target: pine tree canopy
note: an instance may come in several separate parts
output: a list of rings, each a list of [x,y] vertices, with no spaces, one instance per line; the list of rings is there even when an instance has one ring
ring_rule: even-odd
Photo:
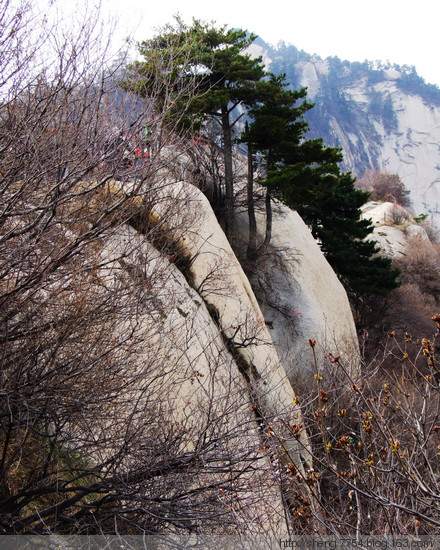
[[[231,30],[224,27],[217,27],[193,19],[193,26],[187,26],[177,17],[177,27],[167,26],[156,38],[140,43],[140,52],[145,60],[135,63],[129,69],[124,87],[146,98],[157,85],[158,77],[162,78],[164,74],[168,77],[168,85],[163,87],[160,104],[154,107],[162,110],[167,107],[175,128],[177,120],[180,127],[197,131],[209,117],[217,123],[222,135],[223,145],[225,189],[225,233],[231,239],[234,222],[234,180],[232,150],[232,129],[243,114],[243,111],[233,118],[234,109],[240,105],[248,107],[254,104],[258,96],[260,85],[266,74],[260,58],[253,58],[243,51],[256,39],[255,35],[248,35],[244,30]]]
[[[378,255],[379,249],[375,240],[368,239],[374,228],[370,220],[361,219],[361,207],[368,201],[369,193],[356,189],[350,173],[345,173],[335,179],[333,185],[328,186],[323,194],[315,203],[298,208],[299,212],[311,226],[314,237],[318,239],[325,256],[349,292],[356,295],[374,294],[385,295],[398,286],[397,278],[400,272],[392,268],[392,260]]]
[[[127,76],[123,84],[125,88],[143,97],[148,97],[157,87],[158,77],[166,73],[169,84],[163,91],[163,104],[178,98],[173,111],[192,115],[185,122],[200,123],[209,116],[219,115],[222,107],[230,112],[239,104],[249,105],[253,103],[258,83],[266,74],[260,58],[252,58],[244,52],[257,36],[242,30],[232,30],[224,26],[218,27],[194,19],[191,27],[184,24],[180,18],[176,18],[176,26],[169,25],[163,28],[157,36],[139,44],[139,51],[144,59],[129,66]],[[180,93],[185,86],[189,89],[187,94]]]
[[[369,222],[360,219],[362,205],[367,201],[369,195],[354,188],[354,181],[350,174],[341,174],[339,164],[342,159],[341,149],[324,146],[322,139],[305,139],[309,127],[303,115],[314,106],[306,100],[306,88],[295,91],[289,89],[284,75],[276,76],[265,71],[260,58],[252,58],[245,51],[257,37],[242,30],[233,30],[194,20],[190,27],[177,18],[175,27],[167,25],[155,38],[140,43],[139,50],[144,58],[129,67],[123,87],[143,97],[160,97],[153,108],[168,112],[174,128],[198,130],[209,117],[217,123],[222,136],[223,146],[225,196],[224,224],[227,237],[233,236],[234,218],[234,180],[232,146],[233,142],[233,127],[246,111],[251,120],[243,139],[254,153],[259,153],[264,176],[261,182],[268,190],[266,201],[267,221],[265,242],[269,242],[271,231],[270,200],[274,196],[300,213],[320,243],[325,255],[349,291],[358,294],[370,292],[384,294],[398,285],[396,278],[399,273],[391,268],[391,261],[378,256],[376,242],[366,239],[374,229]],[[240,105],[244,108],[239,111],[234,110]]]
[[[342,174],[339,166],[342,156],[340,148],[326,147],[321,139],[304,139],[308,128],[303,114],[314,106],[304,101],[297,106],[297,101],[306,97],[306,89],[295,92],[286,89],[283,75],[279,77],[271,77],[267,84],[268,97],[249,111],[253,119],[245,138],[255,151],[262,153],[265,175],[261,183],[266,186],[271,195],[279,199],[291,208],[296,209],[310,227],[314,236],[318,240],[327,259],[349,292],[355,295],[371,293],[385,295],[398,286],[397,279],[399,272],[392,268],[391,260],[377,255],[379,250],[375,241],[366,239],[374,229],[370,221],[361,219],[361,208],[368,200],[369,194],[355,188],[351,173]]]

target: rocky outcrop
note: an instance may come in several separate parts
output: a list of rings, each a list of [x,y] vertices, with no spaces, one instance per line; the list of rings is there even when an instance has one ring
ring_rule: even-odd
[[[299,215],[280,204],[275,209],[272,243],[262,256],[250,283],[215,216],[206,197],[194,186],[180,183],[164,186],[167,194],[154,207],[108,240],[102,250],[102,268],[98,278],[107,286],[115,285],[125,276],[137,281],[138,296],[132,295],[133,313],[117,319],[115,329],[120,338],[133,329],[139,332],[139,341],[148,343],[136,367],[149,395],[160,395],[161,407],[184,434],[182,444],[187,452],[195,452],[202,433],[215,436],[217,461],[236,459],[238,468],[246,468],[246,461],[257,461],[259,466],[243,473],[236,481],[241,496],[239,520],[241,532],[258,531],[256,521],[264,525],[264,531],[276,534],[287,532],[288,528],[275,470],[293,468],[305,479],[312,470],[311,453],[294,387],[301,375],[310,382],[314,368],[309,338],[317,341],[317,349],[337,351],[355,364],[358,354],[355,328],[346,293]],[[293,506],[298,495],[286,487],[283,496]],[[164,237],[151,239],[148,233],[154,225]],[[312,507],[316,506],[307,489],[294,489],[301,491]],[[246,224],[244,217],[236,223]]]
[[[182,251],[188,258],[188,268],[187,277],[191,280],[191,284],[206,305],[219,331],[228,350],[235,359],[237,369],[241,372],[246,381],[250,397],[258,408],[258,412],[268,425],[278,425],[279,434],[283,438],[285,450],[291,459],[301,470],[310,460],[307,450],[307,439],[300,442],[295,438],[291,438],[283,425],[302,422],[299,410],[292,406],[295,400],[295,395],[286,373],[286,369],[277,352],[250,283],[246,276],[212,210],[207,198],[194,186],[182,184],[174,186],[174,191],[178,196],[184,191],[186,208],[180,211],[174,223],[179,227],[187,227],[187,231],[179,231],[176,238]]]
[[[249,375],[245,374],[237,341],[233,346],[234,337],[246,338],[244,330],[257,334],[263,339],[268,335],[252,332],[261,321],[248,293],[252,294],[231,256],[224,257],[224,270],[231,272],[227,289],[230,309],[236,304],[235,313],[228,312],[228,321],[224,320],[221,304],[216,302],[218,316],[212,316],[211,302],[199,287],[199,293],[191,287],[172,259],[153,246],[144,235],[128,225],[108,242],[102,251],[105,266],[100,273],[101,284],[115,284],[124,277],[136,278],[139,283],[139,294],[135,297],[136,309],[133,315],[118,318],[114,328],[121,338],[136,327],[139,341],[149,343],[139,355],[137,367],[140,379],[139,394],[132,397],[146,403],[140,409],[148,410],[152,402],[159,403],[163,417],[173,421],[174,429],[181,432],[181,444],[184,452],[197,452],[201,439],[212,440],[212,452],[218,463],[231,464],[236,476],[237,504],[236,521],[240,532],[249,534],[261,531],[277,535],[288,532],[284,510],[277,480],[268,454],[261,451],[263,443],[262,428],[255,413],[255,393],[258,385],[265,386],[260,399],[270,401],[272,419],[276,410],[287,421],[299,420],[292,403],[294,395],[268,339],[254,344]],[[226,465],[217,474],[213,463],[214,481],[202,472],[197,483],[216,483],[231,475]],[[208,267],[211,252],[199,249],[199,262]],[[213,279],[211,288],[223,294],[224,279]],[[254,384],[250,384],[251,369],[261,369]],[[199,266],[202,278],[211,273],[211,268]],[[217,245],[222,234],[211,226]],[[191,242],[206,238],[195,232]],[[247,326],[237,329],[230,324],[241,322]],[[248,468],[247,463],[258,463],[258,468]],[[247,350],[246,360],[251,361],[251,351]],[[291,461],[298,451],[292,447]],[[229,504],[225,495],[225,512]],[[304,466],[299,458],[298,465]]]
[[[386,202],[371,201],[364,205],[362,213],[362,218],[371,220],[374,226],[374,231],[369,237],[377,242],[383,254],[393,259],[398,259],[406,255],[409,246],[413,246],[415,241],[422,241],[427,247],[432,246],[429,238],[424,228],[415,221],[411,213],[406,209],[394,203]]]
[[[309,338],[317,341],[318,369],[323,368],[323,356],[326,351],[337,352],[355,370],[358,364],[359,350],[356,329],[346,291],[325,258],[307,226],[298,214],[280,203],[276,203],[274,209],[272,238],[269,247],[261,254],[251,274],[251,279],[270,333],[293,385],[297,387],[300,380],[308,385],[315,368],[312,351],[308,343]],[[246,234],[247,222],[246,216],[241,216],[242,234]],[[259,217],[259,227],[264,228],[264,215]],[[265,238],[260,233],[260,243]]]

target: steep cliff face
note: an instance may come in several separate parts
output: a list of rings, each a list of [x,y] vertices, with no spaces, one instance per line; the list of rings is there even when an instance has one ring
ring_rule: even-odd
[[[394,124],[392,128],[387,127],[385,119],[379,116],[373,119],[374,135],[365,130],[365,125],[359,125],[357,129],[345,124],[339,124],[336,116],[331,119],[331,126],[335,140],[343,146],[346,166],[361,175],[363,169],[371,167],[393,174],[397,174],[410,192],[410,199],[417,214],[424,212],[431,214],[438,220],[440,212],[440,110],[437,106],[426,104],[420,96],[406,93],[398,87],[398,81],[402,76],[397,70],[383,71],[383,80],[373,85],[369,85],[364,78],[356,84],[343,90],[356,108],[367,115],[374,96],[386,99],[390,111],[394,116]]]
[[[422,95],[407,90],[403,84],[406,76],[394,68],[378,71],[373,80],[367,72],[341,80],[339,88],[334,80],[329,79],[323,70],[311,72],[310,67],[315,68],[316,63],[312,60],[298,65],[301,85],[309,87],[310,99],[317,102],[317,113],[312,114],[312,134],[323,136],[329,144],[342,146],[344,154],[344,167],[360,177],[366,169],[373,168],[393,174],[397,174],[410,192],[410,199],[417,214],[424,212],[432,215],[438,223],[440,210],[440,107],[434,103],[430,103]],[[351,72],[349,65],[345,71]]]
[[[275,73],[284,72],[293,88],[307,87],[309,100],[315,103],[315,107],[305,116],[310,123],[310,137],[322,137],[329,146],[342,146],[344,155],[343,169],[352,171],[358,178],[368,169],[374,169],[398,175],[410,192],[410,199],[416,214],[425,213],[432,215],[438,225],[440,221],[440,91],[436,86],[426,84],[417,74],[413,67],[392,65],[380,66],[372,62],[352,63],[333,57],[323,59],[298,50],[293,46],[282,45],[276,49],[259,42],[259,52],[264,52],[266,65]]]

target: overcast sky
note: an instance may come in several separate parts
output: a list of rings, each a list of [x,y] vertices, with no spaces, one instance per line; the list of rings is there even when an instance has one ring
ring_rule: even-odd
[[[333,55],[352,61],[374,60],[379,59],[403,65],[414,65],[420,75],[428,82],[440,85],[440,0],[272,0],[258,1],[252,0],[129,0],[102,0],[104,6],[118,21],[118,33],[134,35],[138,40],[153,35],[153,29],[172,21],[173,15],[179,13],[188,24],[194,17],[248,30],[260,36],[265,41],[275,45],[282,40],[310,53],[315,53],[324,58]]]

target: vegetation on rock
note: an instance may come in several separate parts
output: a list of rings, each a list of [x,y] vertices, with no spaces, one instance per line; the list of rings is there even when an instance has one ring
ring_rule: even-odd
[[[396,174],[391,174],[380,172],[377,170],[367,170],[357,181],[357,186],[362,189],[369,191],[371,200],[377,200],[391,202],[406,207],[410,206],[409,192]]]
[[[132,64],[124,87],[146,98],[156,86],[156,75],[162,66],[156,61],[164,56],[173,62],[173,76],[179,81],[190,79],[196,81],[193,96],[180,97],[180,101],[173,99],[174,105],[173,111],[178,113],[183,106],[188,115],[186,122],[196,129],[209,117],[218,122],[221,132],[224,161],[225,195],[225,230],[227,235],[231,236],[234,220],[234,179],[232,154],[233,128],[243,113],[237,112],[238,107],[252,105],[258,93],[258,85],[266,73],[260,59],[254,59],[244,52],[256,37],[241,30],[232,30],[225,27],[219,28],[194,20],[191,27],[184,25],[178,18],[176,27],[165,27],[162,32],[153,39],[141,43],[139,50],[145,61]]]

